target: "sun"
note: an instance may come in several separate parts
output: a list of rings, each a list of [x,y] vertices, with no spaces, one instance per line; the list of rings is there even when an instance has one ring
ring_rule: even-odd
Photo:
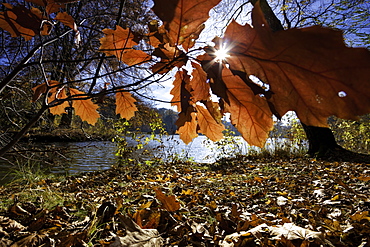
[[[222,45],[221,45],[219,49],[215,51],[214,55],[216,56],[215,60],[217,61],[215,62],[221,63],[227,59],[230,55],[228,53],[229,50],[225,44],[224,44]]]

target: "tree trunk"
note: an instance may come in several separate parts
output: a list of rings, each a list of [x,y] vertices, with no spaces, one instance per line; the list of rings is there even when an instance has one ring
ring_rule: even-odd
[[[303,123],[302,124],[302,125],[306,134],[307,138],[309,142],[309,147],[308,154],[311,156],[323,156],[330,149],[334,149],[338,147],[339,147],[335,139],[332,131],[328,128],[318,127],[312,126],[308,126]]]
[[[309,156],[331,161],[341,161],[363,163],[370,163],[370,155],[356,153],[345,149],[338,145],[330,128],[325,128],[312,126],[308,126],[302,123],[304,129],[309,143],[309,147],[308,154]]]
[[[68,107],[65,109],[67,113],[63,113],[61,117],[60,123],[58,127],[60,128],[64,128],[67,129],[71,128],[72,123],[73,113],[72,115],[73,112],[71,107]]]

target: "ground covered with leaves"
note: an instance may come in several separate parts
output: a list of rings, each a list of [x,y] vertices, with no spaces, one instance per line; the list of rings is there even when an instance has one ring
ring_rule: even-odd
[[[32,182],[14,183],[0,187],[1,206],[0,221],[0,246],[165,246],[366,246],[370,246],[370,208],[369,191],[370,169],[369,164],[318,161],[304,158],[286,159],[237,157],[233,159],[225,159],[213,164],[175,163],[151,163],[147,165],[127,164],[107,170],[77,175],[61,179],[45,179]]]

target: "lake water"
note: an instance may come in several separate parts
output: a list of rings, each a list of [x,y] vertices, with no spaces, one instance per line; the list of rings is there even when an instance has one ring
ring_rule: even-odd
[[[238,154],[244,154],[261,151],[259,148],[249,146],[241,137],[234,137],[227,141],[225,140],[222,141],[224,145],[218,145],[210,141],[204,136],[199,136],[187,145],[180,140],[177,134],[172,136],[166,136],[162,137],[160,142],[156,141],[151,141],[144,147],[152,153],[154,157],[169,161],[176,159],[190,159],[196,162],[210,163],[222,157],[229,157]],[[51,168],[51,172],[56,173],[64,173],[73,174],[75,173],[109,169],[117,160],[116,154],[116,144],[109,141],[100,141],[96,142],[60,142],[43,144],[41,143],[35,145],[46,145],[50,148],[57,150],[61,150],[60,155],[49,157],[49,161],[56,165]],[[13,167],[0,161],[0,185],[10,179],[9,172],[12,169],[16,169],[21,168],[22,163],[18,167]],[[268,139],[266,146],[267,149],[271,150],[287,144],[287,140],[279,139]],[[133,156],[137,159],[144,159],[153,158],[139,152]]]

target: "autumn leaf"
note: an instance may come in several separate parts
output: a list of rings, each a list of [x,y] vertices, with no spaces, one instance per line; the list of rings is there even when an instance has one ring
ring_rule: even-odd
[[[50,113],[54,115],[60,115],[64,113],[66,113],[65,108],[69,107],[69,105],[68,101],[65,101],[60,104],[58,104],[50,108]],[[65,99],[69,96],[66,95],[65,89],[60,89],[62,90],[58,90],[54,95],[55,99]],[[49,97],[52,98],[52,96]]]
[[[29,40],[36,35],[47,35],[50,33],[52,26],[49,22],[44,19],[42,14],[40,10],[36,8],[27,9],[26,7],[21,5],[17,6],[13,6],[10,4],[4,3],[2,4],[10,10],[4,12],[0,12],[0,28],[9,32],[12,37],[16,37],[21,36],[25,38],[25,40]]]
[[[32,89],[34,92],[32,99],[32,102],[36,102],[40,97],[43,94],[47,92],[48,86],[50,86],[51,87],[49,93],[53,94],[48,98],[53,98],[52,96],[54,95],[54,100],[55,98],[55,93],[57,92],[57,88],[56,86],[60,84],[59,82],[54,80],[50,80],[49,82],[48,80],[48,85],[45,83],[40,84],[32,88]]]
[[[26,2],[28,2],[36,4],[36,5],[45,7],[47,2],[48,1],[40,0],[26,0]]]
[[[149,210],[145,208],[143,209],[137,210],[133,216],[133,218],[138,225],[143,229],[153,229],[157,228],[160,223],[161,213],[160,211],[154,210]]]
[[[138,110],[135,104],[136,101],[132,96],[130,92],[119,92],[117,93],[116,94],[116,114],[120,114],[120,117],[128,120],[132,118],[135,114],[135,110],[136,112]]]
[[[161,190],[157,189],[155,189],[156,197],[161,203],[163,207],[163,208],[170,212],[172,212],[176,211],[180,209],[180,202],[176,200],[176,196],[172,195],[170,196],[166,196]]]
[[[81,1],[79,0],[54,0],[56,3],[65,4],[77,2]]]
[[[197,131],[199,127],[199,132],[204,134],[212,140],[217,141],[223,138],[222,131],[224,130],[224,126],[220,122],[221,115],[217,115],[217,111],[212,106],[209,111],[203,107],[195,105],[195,110],[193,106],[199,101],[206,102],[210,97],[210,88],[208,83],[206,74],[199,64],[193,63],[194,68],[192,80],[185,70],[180,70],[176,73],[174,82],[173,83],[174,86],[170,93],[175,96],[172,99],[172,105],[177,106],[177,110],[180,112],[179,117],[176,123],[180,137],[185,143],[190,143],[192,139],[198,136]]]
[[[166,73],[176,67],[180,68],[186,64],[188,58],[185,56],[184,52],[183,52],[176,47],[172,47],[168,44],[159,47],[155,49],[152,55],[162,59],[161,60],[161,61],[154,64],[151,68],[154,74],[155,73],[162,74]]]
[[[60,12],[56,15],[55,20],[62,22],[64,25],[69,27],[75,31],[79,31],[77,30],[77,26],[72,16],[65,12]]]
[[[208,111],[211,115],[216,121],[217,123],[221,123],[221,120],[223,116],[220,105],[216,102],[213,102],[212,100],[208,100],[204,102],[202,102],[206,107]]]
[[[62,8],[65,8],[65,4],[64,3],[52,0],[27,0],[25,1],[33,3],[39,6],[45,7],[46,11],[47,14],[51,14],[57,12]]]
[[[180,112],[184,111],[188,108],[191,97],[189,85],[190,77],[185,70],[180,70],[175,74],[175,79],[173,83],[174,86],[170,92],[173,96],[171,105],[177,107],[177,111]]]
[[[100,116],[98,112],[97,111],[98,105],[94,104],[91,100],[92,99],[82,99],[80,100],[73,100],[72,104],[76,115],[79,115],[82,121],[85,121],[92,125],[96,124],[97,120]],[[71,95],[72,96],[81,94],[85,94],[85,93],[76,89],[70,88],[69,87],[69,91]],[[85,96],[76,96],[77,99],[87,97]]]
[[[194,45],[194,40],[197,39],[200,33],[204,28],[203,24],[209,17],[209,10],[218,4],[221,0],[198,0],[194,1],[182,0],[155,0],[153,10],[156,14],[163,22],[165,27],[168,31],[168,34],[171,40],[171,46],[183,44],[183,47],[187,50]]]
[[[208,110],[203,107],[199,105],[196,105],[197,113],[197,122],[199,126],[199,130],[198,132],[202,133],[208,137],[211,140],[215,142],[220,140],[224,137],[222,131],[226,130],[225,129],[223,124],[217,122],[208,111]]]
[[[50,87],[48,101],[49,104],[53,102],[55,100],[61,99],[65,99],[69,96],[67,96],[64,88],[57,87],[60,83],[59,82],[54,80],[50,80],[48,83]],[[31,88],[34,92],[32,99],[32,103],[38,100],[42,94],[46,93],[48,87],[46,83],[44,83]],[[64,102],[56,104],[55,106],[51,106],[50,109],[50,113],[54,115],[59,115],[63,113],[65,113],[65,107],[69,107],[69,103],[65,100]]]
[[[117,59],[130,66],[144,62],[149,61],[151,57],[146,53],[144,51],[132,49],[134,48],[132,47],[139,44],[134,40],[135,36],[129,29],[125,29],[117,25],[116,30],[108,29],[104,29],[103,32],[105,35],[100,41],[101,45],[99,49],[103,52],[108,55],[113,55],[117,57]]]
[[[157,20],[152,20],[148,25],[149,33],[146,34],[147,38],[146,40],[148,44],[156,48],[160,45],[166,44],[170,42],[168,36],[167,37],[167,32],[164,26],[163,25],[159,26],[160,24],[161,23]],[[141,39],[140,37],[139,40]]]
[[[202,101],[206,101],[211,97],[210,94],[210,86],[208,82],[207,81],[207,75],[206,73],[198,63],[196,63],[192,62],[192,66],[194,69],[192,73],[192,78],[190,81],[191,92],[192,98],[194,102]]]
[[[65,12],[59,12],[55,18],[55,20],[62,22],[64,25],[70,27],[75,33],[75,43],[78,44],[81,42],[81,36],[76,23],[75,22],[72,16]]]
[[[245,140],[251,145],[254,145],[259,147],[263,147],[268,136],[269,131],[272,130],[273,126],[272,114],[265,98],[254,94],[252,90],[238,77],[233,75],[231,71],[226,68],[224,68],[222,72],[222,76],[226,89],[227,98],[223,99],[225,111],[231,113],[231,121],[242,135]]]
[[[280,116],[291,110],[295,111],[301,121],[308,125],[317,126],[327,126],[326,120],[328,116],[334,115],[340,118],[353,119],[359,116],[370,112],[370,87],[368,78],[370,77],[370,52],[363,48],[350,48],[345,46],[341,32],[336,30],[317,26],[299,29],[294,29],[272,32],[263,16],[260,6],[256,4],[252,14],[253,28],[249,25],[241,26],[234,21],[228,26],[223,39],[217,38],[213,41],[218,44],[217,49],[223,44],[228,44],[230,57],[226,58],[231,70],[245,81],[249,80],[248,76],[252,74],[268,85],[271,96],[268,100]]]
[[[46,83],[44,83],[39,85],[38,85],[32,88],[32,89],[34,92],[33,96],[31,101],[34,102],[35,102],[40,98],[42,94],[46,93],[47,89],[47,87]]]
[[[352,215],[349,216],[351,220],[360,222],[360,221],[365,219],[366,220],[370,221],[369,213],[368,211],[360,212],[358,211]]]
[[[176,120],[176,124],[178,127],[177,133],[180,135],[180,139],[186,144],[190,143],[194,138],[198,136],[197,131],[198,124],[197,123],[196,118],[196,114],[192,106],[189,106],[186,110],[186,111],[181,112],[177,121]]]
[[[362,175],[356,178],[359,179],[361,181],[370,181],[370,176]]]

